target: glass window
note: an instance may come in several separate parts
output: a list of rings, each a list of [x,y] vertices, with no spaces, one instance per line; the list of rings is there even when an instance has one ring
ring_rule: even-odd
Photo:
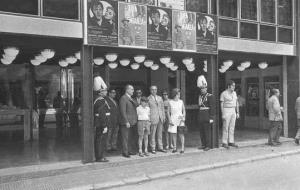
[[[240,33],[241,38],[257,39],[257,24],[249,23],[245,23],[241,22],[240,27],[240,31],[241,35]]]
[[[264,22],[275,23],[275,0],[261,0],[261,21]]]
[[[276,39],[276,28],[272,26],[261,25],[260,28],[260,40],[270,41],[274,41],[275,43]]]
[[[257,20],[257,0],[242,0],[241,3],[241,18],[244,19],[253,20]]]
[[[278,23],[279,25],[283,25],[292,26],[293,19],[291,18],[293,17],[292,12],[292,0],[278,0]]]
[[[237,23],[236,21],[220,19],[219,22],[219,34],[223,36],[227,36],[238,37],[237,27]]]
[[[156,0],[127,0],[126,2],[138,3],[143,4],[152,5],[156,6],[157,4],[156,5]],[[117,0],[120,1],[126,1],[124,0]]]
[[[204,13],[208,13],[208,0],[187,0],[186,3],[186,10],[188,11],[199,12]]]
[[[217,12],[217,1],[215,0],[211,0],[211,14],[215,14],[216,16]]]
[[[293,41],[293,30],[291,29],[282,28],[278,28],[278,40],[279,42],[288,43],[292,43]]]
[[[0,11],[10,12],[15,13],[29,14],[34,15],[38,15],[38,0],[1,0],[0,3]]]
[[[220,16],[225,16],[235,18],[237,18],[237,0],[219,0],[219,12]]]
[[[78,20],[79,19],[78,10],[79,6],[78,4],[78,0],[43,0],[43,15],[46,16],[61,18],[70,19],[74,19]]]

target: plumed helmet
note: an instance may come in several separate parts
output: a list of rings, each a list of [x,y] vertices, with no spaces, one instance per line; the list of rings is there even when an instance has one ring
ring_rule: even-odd
[[[107,86],[104,81],[100,76],[96,76],[94,79],[94,91],[100,91],[107,90]]]
[[[201,88],[199,89],[206,88],[207,88],[207,82],[204,75],[200,75],[197,80],[197,87]]]

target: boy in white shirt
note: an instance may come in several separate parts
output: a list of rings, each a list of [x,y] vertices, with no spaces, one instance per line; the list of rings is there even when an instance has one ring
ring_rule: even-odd
[[[147,148],[148,148],[148,136],[150,132],[150,109],[148,105],[148,98],[146,97],[142,97],[141,100],[141,105],[140,105],[137,107],[138,123],[137,123],[139,139],[138,138],[139,152],[139,156],[143,157],[144,155],[146,156],[149,156]],[[144,140],[144,144],[145,150],[144,149],[144,154],[143,156],[142,148],[143,142]]]

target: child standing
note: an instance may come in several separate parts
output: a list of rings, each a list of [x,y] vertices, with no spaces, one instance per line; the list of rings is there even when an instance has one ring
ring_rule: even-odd
[[[148,148],[148,136],[150,132],[150,109],[148,105],[148,98],[146,97],[141,97],[141,105],[137,107],[138,123],[137,122],[138,129],[138,133],[139,137],[138,141],[139,149],[139,156],[141,157],[145,156],[149,156],[147,148]],[[143,144],[143,140],[144,141],[144,145],[145,151],[144,149],[144,156],[143,154],[142,148]]]

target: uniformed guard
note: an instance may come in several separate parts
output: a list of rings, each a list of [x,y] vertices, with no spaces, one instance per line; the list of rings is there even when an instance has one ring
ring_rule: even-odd
[[[204,149],[204,151],[206,151],[212,148],[212,124],[214,121],[215,106],[214,105],[214,96],[211,94],[207,92],[207,84],[197,86],[200,88],[200,93],[198,101],[199,109],[198,119],[200,130],[201,145],[198,149]]]
[[[108,162],[108,161],[104,156],[105,149],[106,145],[107,133],[109,125],[110,109],[109,105],[105,99],[104,98],[107,94],[107,87],[103,80],[100,76],[98,76],[94,78],[94,90],[96,94],[94,102],[94,124],[95,128],[94,145],[95,156],[96,162]]]

